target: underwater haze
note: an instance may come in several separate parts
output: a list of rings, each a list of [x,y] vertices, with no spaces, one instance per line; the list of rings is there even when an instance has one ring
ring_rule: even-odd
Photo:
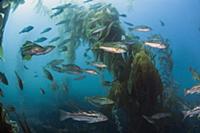
[[[0,7],[0,127],[0,133],[148,133],[200,133],[200,61],[199,57],[200,45],[200,17],[199,13],[200,5],[200,0],[78,0],[0,0]]]

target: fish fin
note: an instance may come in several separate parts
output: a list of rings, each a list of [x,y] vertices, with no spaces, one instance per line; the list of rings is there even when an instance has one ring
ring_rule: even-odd
[[[188,95],[187,94],[187,88],[185,88],[184,91],[184,96]]]
[[[185,120],[187,116],[188,116],[187,111],[182,111],[182,112],[184,116],[183,121]]]
[[[155,124],[155,122],[151,119],[148,117],[144,115],[141,116],[147,121],[147,122],[151,124]]]
[[[23,55],[23,60],[27,60],[27,61],[31,60],[32,56],[30,55],[25,55],[24,57]]]
[[[60,121],[63,121],[67,119],[71,118],[71,114],[70,116],[71,113],[61,110],[60,111]]]

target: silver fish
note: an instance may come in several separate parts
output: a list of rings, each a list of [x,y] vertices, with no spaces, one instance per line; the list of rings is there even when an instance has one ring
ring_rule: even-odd
[[[183,120],[188,117],[192,117],[196,115],[198,115],[199,117],[200,113],[200,106],[198,106],[190,110],[186,111],[184,111],[182,112],[184,116]]]
[[[190,89],[185,89],[184,92],[185,95],[193,94],[197,93],[198,95],[200,92],[200,85],[195,85],[197,86],[194,86]]]
[[[91,104],[98,107],[99,106],[111,105],[114,104],[114,101],[106,97],[98,96],[92,96],[90,97],[85,97],[86,100]]]
[[[133,29],[133,31],[142,32],[148,32],[152,31],[152,28],[148,26],[144,25],[141,25],[137,26],[131,29],[128,29],[132,31]]]
[[[149,117],[150,116],[147,116],[143,115],[142,117],[148,122],[152,124],[154,124],[156,119],[157,120],[164,118],[169,117],[172,115],[169,113],[157,113],[153,115]]]
[[[109,119],[106,116],[101,113],[93,111],[85,112],[81,111],[83,112],[76,112],[74,113],[68,112],[61,110],[60,111],[60,121],[63,121],[67,119],[71,119],[70,118],[76,121],[83,121],[89,123],[95,123],[107,121]]]
[[[83,71],[86,73],[94,75],[98,75],[99,74],[96,70],[92,69],[84,69]]]
[[[102,62],[92,62],[91,65],[94,66],[98,68],[106,68],[108,66]]]

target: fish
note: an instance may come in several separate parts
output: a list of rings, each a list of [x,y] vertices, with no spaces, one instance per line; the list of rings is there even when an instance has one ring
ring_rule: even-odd
[[[154,48],[162,49],[166,49],[166,45],[165,44],[161,42],[151,41],[146,41],[145,40],[144,45]]]
[[[37,74],[33,76],[35,77],[35,78],[39,76]]]
[[[77,65],[73,64],[64,64],[62,65],[62,69],[65,73],[66,72],[70,74],[81,74],[82,73],[82,69]]]
[[[85,75],[81,75],[81,76],[74,78],[74,80],[81,80],[87,77]]]
[[[195,85],[197,86],[194,86],[190,89],[185,89],[184,92],[185,95],[193,94],[197,93],[198,95],[200,92],[200,85]]]
[[[57,37],[53,38],[53,39],[48,42],[51,43],[58,41],[60,38],[60,37]]]
[[[49,27],[45,29],[39,34],[43,34],[48,32],[52,30],[52,29],[53,28]]]
[[[184,120],[188,117],[194,117],[192,116],[198,115],[199,117],[200,113],[200,106],[198,106],[190,110],[184,111],[182,111],[182,112],[184,116],[183,120]]]
[[[56,7],[52,8],[52,10],[58,10],[62,9],[62,10],[71,6],[72,4],[71,3],[67,3],[67,4],[60,5]]]
[[[4,94],[2,89],[0,87],[0,96],[3,97],[4,97]]]
[[[112,86],[112,82],[111,81],[107,81],[106,80],[102,81],[102,84],[105,86]]]
[[[82,3],[88,3],[94,1],[92,0],[86,0]]]
[[[135,25],[129,22],[125,21],[124,22],[125,24],[132,27],[133,26]]]
[[[28,70],[29,68],[25,65],[24,64],[24,69]]]
[[[58,9],[55,13],[50,16],[52,18],[57,16],[61,14],[62,12],[63,14],[64,9]]]
[[[62,24],[66,24],[67,21],[65,20],[63,20],[55,24],[57,26]]]
[[[56,81],[53,80],[51,83],[51,87],[53,90],[57,90],[58,88],[58,83],[57,85]]]
[[[122,48],[118,48],[106,46],[100,46],[99,49],[101,49],[106,52],[114,53],[115,54],[120,54],[125,53],[128,51],[126,49]]]
[[[0,72],[0,82],[1,82],[6,85],[8,85],[9,84],[6,76],[4,73]]]
[[[69,90],[69,88],[66,82],[62,82],[62,89],[66,92],[70,91]]]
[[[65,71],[62,67],[55,65],[57,66],[52,66],[51,69],[55,71],[60,73],[64,73]]]
[[[25,33],[29,32],[35,28],[32,26],[28,26],[26,27],[19,32],[19,34]]]
[[[193,69],[195,68],[189,67],[189,71],[191,72],[192,76],[193,79],[197,81],[200,81],[200,73],[198,72],[196,71],[198,70]]]
[[[40,88],[40,93],[43,95],[45,95],[45,90],[42,88]]]
[[[43,42],[47,40],[47,38],[46,37],[43,37],[39,38],[33,42],[38,43]]]
[[[152,28],[148,26],[144,25],[140,25],[138,26],[137,26],[133,28],[129,28],[130,31],[145,32],[148,32],[152,31]]]
[[[157,120],[168,117],[172,116],[171,115],[170,113],[157,113],[153,115],[152,114],[151,118]]]
[[[86,73],[94,75],[98,75],[99,74],[96,70],[92,69],[84,69],[83,71]]]
[[[98,107],[101,106],[109,105],[113,105],[114,103],[114,101],[106,97],[98,96],[92,96],[90,97],[85,97],[85,100],[89,102],[91,104]]]
[[[120,17],[124,17],[124,18],[128,16],[125,14],[119,14]]]
[[[56,47],[51,45],[45,46],[44,47],[35,43],[30,41],[26,41],[25,44],[24,43],[20,50],[22,58],[24,59],[22,60],[30,60],[34,54],[36,56],[43,55],[44,55],[52,51],[52,50]]]
[[[160,19],[160,23],[163,28],[165,25],[165,23],[161,20]]]
[[[149,117],[144,115],[141,116],[148,122],[152,124],[155,124],[155,120],[159,120],[167,117],[170,117],[172,115],[169,113],[157,113]]]
[[[2,13],[0,13],[0,29],[2,29],[3,25],[4,16],[6,16]]]
[[[54,78],[50,71],[45,68],[43,68],[43,71],[47,79],[51,81],[54,81]]]
[[[1,7],[2,9],[1,10],[8,8],[11,4],[11,2],[10,1],[2,0],[4,1],[0,1],[1,3]]]
[[[67,39],[63,40],[60,44],[59,43],[57,47],[59,48],[71,41],[71,39]]]
[[[67,119],[72,119],[76,121],[80,121],[88,123],[97,123],[107,121],[108,119],[105,115],[99,112],[93,111],[86,112],[82,111],[78,112],[72,112],[74,113],[63,111],[64,110],[60,110],[60,121],[63,121]]]
[[[17,78],[19,88],[21,89],[19,90],[23,90],[24,88],[22,79],[20,77],[16,71],[15,70],[15,74]]]
[[[98,68],[106,68],[108,66],[102,62],[92,62],[91,65],[94,66]]]
[[[49,66],[56,66],[62,64],[64,61],[64,59],[55,59],[51,61],[46,65]]]
[[[68,47],[66,46],[64,46],[59,49],[60,52],[64,52],[68,51]]]

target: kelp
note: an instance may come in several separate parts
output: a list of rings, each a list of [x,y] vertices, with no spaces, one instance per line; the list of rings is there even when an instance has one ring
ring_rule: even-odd
[[[45,6],[43,1],[41,0],[36,0],[37,4],[36,2],[35,9],[37,13],[40,13],[44,15],[49,15],[49,11],[50,12],[48,8]]]
[[[0,132],[3,133],[18,133],[19,131],[19,127],[18,127],[16,122],[14,121],[9,120],[8,115],[5,109],[4,109],[2,104],[0,104]]]

